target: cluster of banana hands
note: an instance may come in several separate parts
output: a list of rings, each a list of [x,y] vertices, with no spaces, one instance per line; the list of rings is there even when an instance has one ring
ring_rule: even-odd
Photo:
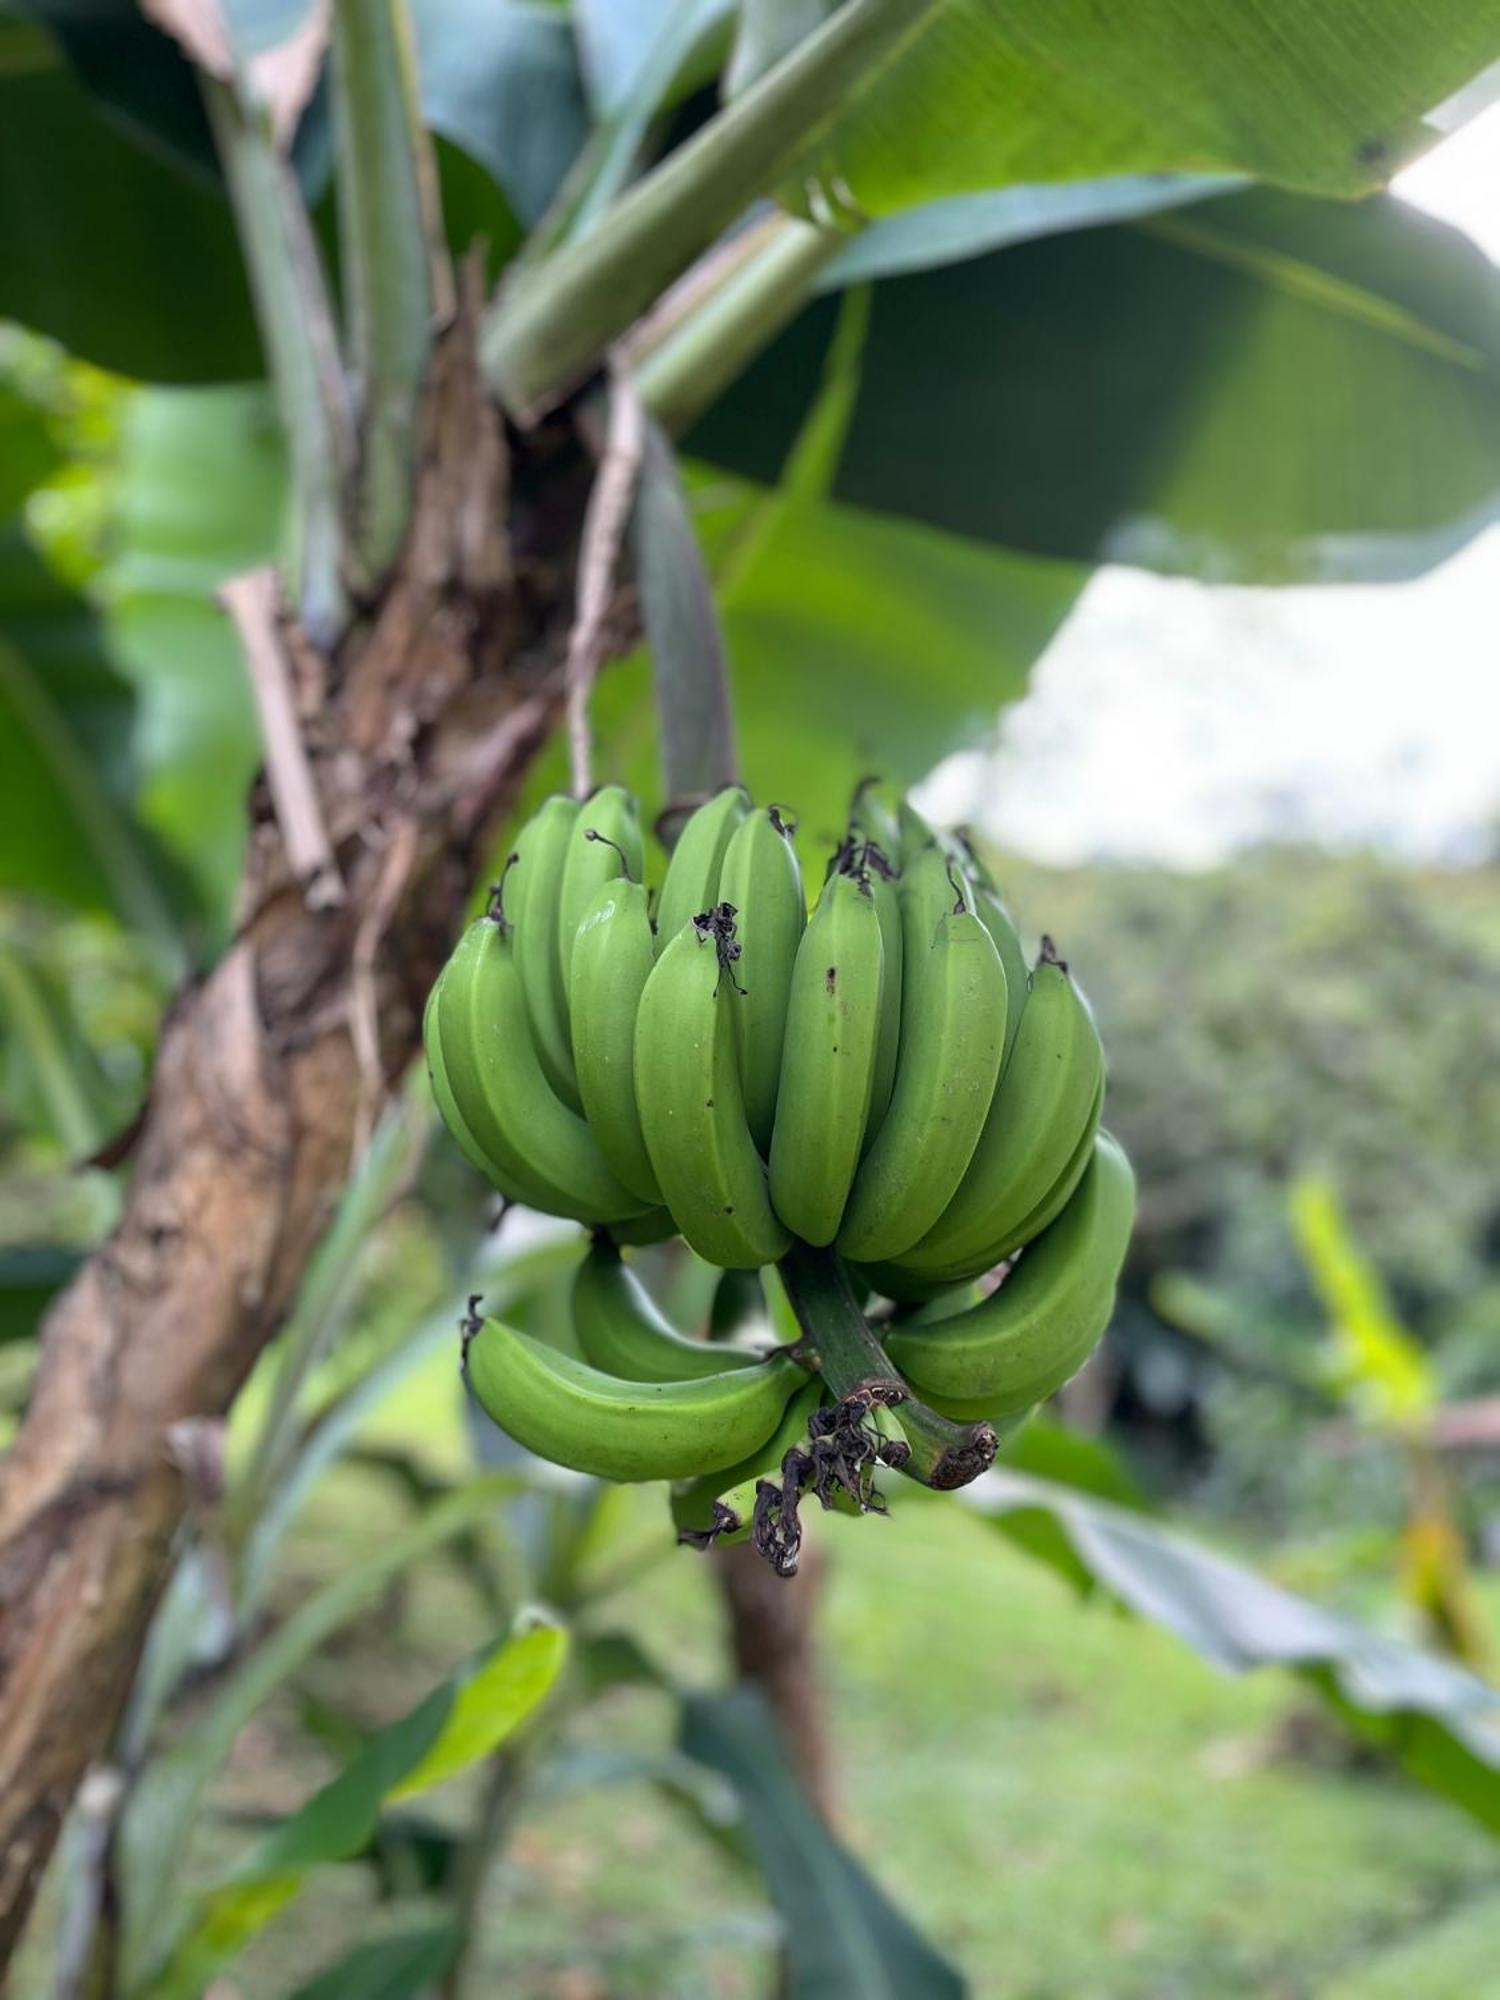
[[[670,1480],[681,1539],[701,1545],[749,1537],[782,1574],[796,1569],[802,1497],[860,1512],[883,1507],[873,1475],[884,1464],[938,1488],[962,1485],[992,1462],[999,1439],[1080,1368],[1107,1326],[1134,1216],[1134,1176],[1118,1144],[1100,1127],[1105,1061],[1090,1008],[1047,939],[1029,969],[1010,914],[968,843],[937,836],[908,805],[862,785],[810,916],[791,826],[774,805],[757,811],[739,786],[717,793],[685,822],[652,910],[638,806],[622,787],[548,800],[522,830],[487,910],[462,935],[428,1002],[423,1034],[436,1102],[458,1146],[508,1199],[592,1225],[594,1240],[573,1287],[576,1356],[491,1319],[465,1322],[465,1370],[481,1406],[516,1441],[556,1463],[615,1481]],[[732,1273],[768,1267],[797,1325],[793,1341],[698,1340],[667,1323],[619,1252],[680,1233],[700,1256]]]

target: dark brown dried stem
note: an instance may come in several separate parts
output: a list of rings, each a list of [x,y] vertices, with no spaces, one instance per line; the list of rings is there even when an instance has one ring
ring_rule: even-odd
[[[864,1397],[869,1403],[900,1407],[899,1421],[912,1450],[905,1472],[927,1486],[947,1490],[969,1483],[992,1464],[997,1446],[996,1433],[988,1423],[961,1424],[942,1417],[913,1396],[865,1318],[838,1253],[796,1242],[778,1267],[808,1347],[816,1355],[825,1380],[837,1398]]]

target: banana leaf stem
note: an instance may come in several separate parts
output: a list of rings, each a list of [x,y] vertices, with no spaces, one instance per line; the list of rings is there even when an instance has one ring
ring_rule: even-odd
[[[966,1485],[992,1464],[997,1446],[997,1434],[988,1423],[960,1424],[943,1417],[913,1396],[865,1318],[842,1261],[833,1249],[819,1249],[798,1240],[777,1266],[803,1334],[803,1345],[815,1355],[823,1377],[838,1398],[861,1396],[878,1405],[899,1405],[899,1421],[913,1454],[904,1470],[927,1486],[946,1490]]]

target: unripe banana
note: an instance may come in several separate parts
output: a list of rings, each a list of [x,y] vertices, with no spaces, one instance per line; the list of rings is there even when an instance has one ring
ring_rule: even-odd
[[[806,906],[801,873],[790,832],[775,806],[746,815],[728,842],[718,880],[717,901],[729,904],[736,912],[736,935],[742,951],[735,973],[744,992],[734,1014],[747,1121],[758,1148],[765,1155],[771,1142],[792,972],[806,921]]]
[[[635,797],[619,785],[608,785],[598,790],[581,806],[568,841],[560,886],[557,915],[562,986],[571,1019],[573,956],[579,925],[604,888],[622,878],[643,886],[643,843]]]
[[[941,848],[951,856],[951,850],[924,818],[904,796],[897,800],[896,814],[901,851],[903,872],[908,864],[934,847]]]
[[[662,1206],[649,1209],[639,1216],[628,1218],[605,1225],[608,1235],[618,1245],[632,1247],[654,1246],[678,1235],[677,1225],[669,1210]]]
[[[455,1095],[443,1046],[442,1024],[446,1018],[450,1046],[459,1030],[457,1023],[472,1010],[472,994],[464,990],[474,979],[478,961],[475,953],[456,950],[429,996],[424,1015],[424,1042],[435,1100],[448,1129],[467,1156],[506,1198],[546,1212],[567,1215],[577,1214],[566,1191],[542,1178],[493,1123],[472,1085],[466,1092],[467,1116]]]
[[[925,1303],[988,1272],[1040,1235],[1063,1210],[1091,1161],[1105,1096],[1105,1078],[1102,1071],[1089,1115],[1072,1157],[1051,1189],[1019,1222],[1007,1225],[1003,1235],[991,1238],[982,1250],[940,1272],[915,1272],[902,1263],[861,1267],[871,1285],[886,1296],[905,1303]]]
[[[892,1360],[922,1399],[941,1398],[944,1411],[962,1417],[1002,1418],[1024,1411],[1052,1394],[1078,1370],[1109,1324],[1117,1279],[1128,1245],[1135,1212],[1135,1177],[1119,1145],[1104,1131],[1095,1138],[1092,1161],[1073,1197],[1051,1228],[1026,1252],[998,1289],[980,1304],[925,1325],[907,1321],[888,1334],[885,1345]]]
[[[606,883],[584,911],[573,943],[570,1012],[575,1072],[585,1114],[606,1160],[620,1179],[644,1199],[659,1203],[661,1192],[647,1152],[635,1095],[634,1040],[640,998],[656,958],[644,884],[620,878]]]
[[[571,1299],[573,1325],[584,1360],[602,1371],[629,1381],[650,1382],[682,1381],[715,1375],[727,1369],[757,1366],[758,1357],[743,1350],[689,1339],[672,1326],[613,1246],[595,1241],[576,1272]]]
[[[1103,1071],[1102,1050],[1092,1017],[1048,940],[1044,940],[1010,1062],[1004,1071],[965,1177],[938,1221],[899,1261],[916,1274],[975,1268],[991,1242],[1006,1239],[1056,1184],[1076,1150],[1087,1124]]]
[[[861,867],[868,880],[881,931],[882,951],[881,1017],[865,1144],[871,1144],[889,1108],[899,1054],[901,1034],[903,935],[901,908],[897,891],[897,874],[880,847],[867,842],[861,854]]]
[[[1024,953],[1015,924],[1003,901],[991,885],[975,877],[971,869],[970,877],[974,884],[975,909],[996,946],[1007,979],[1007,1017],[1001,1067],[1002,1081],[1016,1041],[1029,993],[1029,976]]]
[[[987,1272],[1041,1235],[1064,1209],[1091,1162],[1105,1095],[1105,1081],[1102,1073],[1084,1130],[1073,1155],[1055,1184],[1027,1215],[1007,1228],[1002,1236],[990,1239],[982,1251],[972,1254],[960,1267],[948,1272],[950,1281],[966,1280]]]
[[[723,901],[717,890],[725,852],[736,829],[751,808],[744,789],[737,785],[725,788],[696,810],[684,825],[672,853],[656,910],[657,948],[662,953],[692,919]]]
[[[435,1101],[444,1125],[466,1159],[480,1174],[499,1185],[495,1168],[471,1133],[452,1095],[443,1061],[437,1027],[437,1002],[442,980],[442,974],[430,992],[424,1008],[422,1031],[428,1074]],[[509,1198],[518,1198],[502,1188]]]
[[[490,1318],[468,1341],[464,1368],[477,1400],[496,1424],[525,1448],[576,1471],[622,1482],[686,1479],[739,1463],[773,1435],[788,1401],[807,1378],[795,1362],[781,1354],[751,1368],[725,1367],[716,1376],[666,1383],[623,1382]]]
[[[788,1246],[788,1234],[771,1209],[763,1166],[746,1123],[731,1008],[739,1003],[732,957],[732,931],[718,916],[706,927],[688,921],[664,949],[645,985],[637,1018],[635,1054],[636,1097],[649,1156],[664,1198],[685,1238],[700,1256],[724,1268],[748,1268],[776,1260]]]
[[[773,1208],[792,1233],[817,1246],[831,1242],[838,1231],[863,1146],[872,1093],[881,1020],[882,942],[877,908],[868,884],[852,874],[835,873],[828,879],[797,953],[788,1011],[770,1161],[770,1189]]]
[[[782,1420],[770,1440],[738,1465],[676,1487],[671,1495],[671,1511],[681,1541],[732,1544],[745,1540],[750,1531],[758,1488],[762,1481],[778,1481],[786,1452],[806,1444],[809,1422],[825,1396],[823,1384],[815,1378],[789,1400]]]
[[[443,1065],[459,1112],[482,1151],[519,1184],[539,1183],[547,1196],[536,1205],[583,1220],[605,1222],[639,1215],[646,1204],[612,1172],[585,1122],[556,1096],[543,1072],[531,1036],[517,955],[501,921],[488,916],[473,921],[456,947],[440,986],[436,1015]]]
[[[843,1255],[863,1262],[899,1257],[937,1221],[962,1179],[986,1119],[998,1074],[1006,1020],[1005,975],[991,937],[969,906],[967,886],[951,875],[949,859],[938,847],[930,847],[907,861],[900,883],[903,925],[901,1046],[890,1108],[857,1174],[837,1243]]]
[[[506,879],[507,916],[514,930],[514,949],[537,1053],[549,1084],[574,1111],[581,1108],[573,1066],[561,958],[558,910],[570,840],[578,821],[578,802],[561,794],[548,797],[515,839],[514,864]]]
[[[924,1304],[951,1290],[955,1281],[949,1277],[921,1275],[908,1271],[902,1262],[876,1262],[864,1264],[851,1264],[848,1268],[856,1290],[862,1284],[882,1297],[907,1305]]]

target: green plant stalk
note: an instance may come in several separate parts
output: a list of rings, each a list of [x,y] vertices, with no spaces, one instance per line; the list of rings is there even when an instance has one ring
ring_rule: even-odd
[[[490,383],[513,414],[524,421],[540,413],[581,381],[612,342],[758,197],[786,179],[819,136],[846,110],[850,96],[880,56],[920,25],[935,0],[852,0],[607,211],[596,228],[562,248],[499,298],[484,333],[481,354]]]
[[[427,143],[419,118],[403,0],[338,0],[334,15],[332,72],[337,136],[336,166],[341,246],[351,357],[359,402],[359,460],[355,477],[353,536],[362,568],[373,579],[385,573],[404,539],[410,515],[420,402],[434,319],[433,260],[424,201],[421,150]]]
[[[404,1570],[479,1523],[493,1520],[495,1509],[525,1484],[516,1474],[494,1473],[473,1480],[430,1509],[410,1529],[309,1597],[221,1686],[206,1713],[145,1771],[125,1811],[124,1834],[127,1984],[142,1985],[171,1955],[183,1886],[181,1866],[206,1791],[222,1767],[240,1730],[267,1698],[323,1646],[329,1637],[381,1594]]]
[[[248,1465],[232,1491],[226,1511],[226,1529],[232,1545],[244,1545],[251,1536],[269,1499],[287,1475],[296,1440],[294,1418],[298,1397],[327,1344],[370,1233],[388,1209],[432,1123],[424,1095],[414,1087],[384,1116],[340,1201],[334,1220],[314,1255],[282,1334],[271,1396]]]
[[[728,53],[733,24],[732,15],[713,0],[680,0],[679,6],[665,17],[628,94],[597,126],[550,207],[520,253],[520,263],[529,268],[563,242],[585,234],[594,225],[634,175],[653,121],[659,116],[667,91],[690,64],[705,83],[717,72]]]
[[[899,1407],[899,1420],[913,1454],[904,1470],[925,1485],[946,1491],[967,1484],[992,1464],[997,1446],[996,1432],[988,1423],[959,1424],[939,1415],[914,1397],[863,1316],[841,1259],[832,1249],[817,1249],[799,1240],[779,1262],[778,1269],[807,1346],[816,1356],[824,1380],[839,1399],[875,1391],[873,1400]]]
[[[762,245],[665,333],[659,344],[645,349],[634,363],[633,376],[641,401],[669,434],[681,435],[811,298],[817,276],[846,242],[842,234],[789,216],[777,216]]]
[[[201,81],[209,119],[226,178],[290,464],[292,503],[285,561],[285,592],[315,644],[330,649],[342,632],[348,609],[345,587],[345,494],[352,461],[352,432],[331,307],[307,213],[285,160],[279,155],[266,113],[244,103],[234,86],[205,75]]]

